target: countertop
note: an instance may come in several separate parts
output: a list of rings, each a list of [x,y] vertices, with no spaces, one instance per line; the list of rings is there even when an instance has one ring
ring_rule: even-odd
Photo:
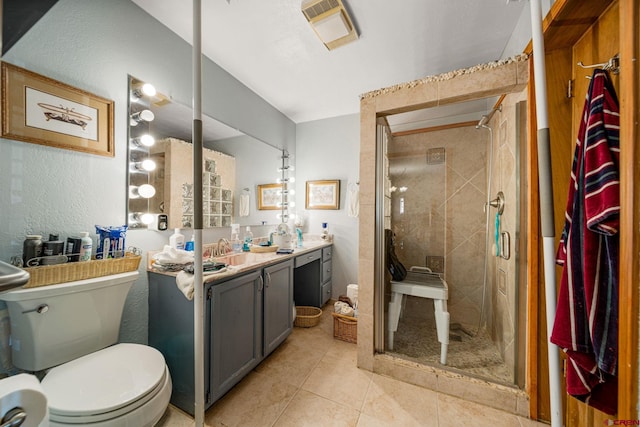
[[[289,254],[278,254],[275,252],[251,252],[231,253],[221,257],[213,257],[213,260],[229,264],[225,270],[217,273],[210,274],[206,273],[203,277],[203,283],[209,283],[218,281],[261,268],[294,258],[332,245],[333,241],[317,240],[309,240],[303,242],[303,247],[294,249],[293,253]],[[179,273],[157,270],[152,268],[149,261],[147,264],[147,271],[151,272],[175,277]],[[157,252],[148,252],[148,260],[150,260],[152,255]]]

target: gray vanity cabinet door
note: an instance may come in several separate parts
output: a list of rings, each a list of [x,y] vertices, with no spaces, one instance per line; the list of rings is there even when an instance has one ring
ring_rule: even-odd
[[[292,331],[293,323],[293,260],[289,260],[275,265],[264,268],[264,297],[264,358],[283,342]]]
[[[210,318],[210,352],[211,356],[210,367],[211,400],[215,401],[236,384],[258,364],[262,357],[262,292],[263,286],[262,271],[258,270],[219,284],[211,285]]]

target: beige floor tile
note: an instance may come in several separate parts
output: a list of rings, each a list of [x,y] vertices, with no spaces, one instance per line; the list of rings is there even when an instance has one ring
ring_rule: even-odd
[[[278,419],[273,427],[310,427],[314,426],[323,427],[355,427],[358,421],[359,412],[345,405],[338,403],[304,390],[300,390],[295,396],[284,412]]]
[[[518,417],[518,421],[520,422],[520,426],[518,427],[549,427],[549,424],[540,422],[522,417]]]
[[[195,423],[194,419],[187,414],[176,408],[171,405],[169,405],[165,412],[163,416],[156,425],[156,427],[193,427]]]
[[[360,410],[373,373],[358,368],[354,364],[335,357],[325,356],[311,373],[301,388],[305,390],[334,401],[347,405],[356,410]]]
[[[313,349],[322,355],[324,355],[333,341],[333,332],[328,333],[322,322],[318,325],[310,328],[301,328],[295,327],[291,335],[287,340],[292,340],[298,345]]]
[[[239,383],[226,395],[209,409],[204,418],[208,426],[216,426],[234,427],[245,426],[249,427],[264,426],[271,426],[283,411],[296,392],[297,388],[276,378],[256,372],[252,372]]]
[[[361,412],[356,427],[391,427],[388,421],[379,419]]]
[[[374,374],[363,404],[362,413],[385,423],[389,426],[396,426],[437,427],[438,414],[437,393],[414,385],[409,384],[387,377]]]
[[[438,427],[457,427],[461,425],[472,425],[476,427],[520,427],[519,417],[515,415],[479,404],[467,401],[451,396],[440,393],[438,395]]]
[[[357,363],[357,356],[358,352],[356,343],[351,343],[336,339],[335,338],[327,350],[326,355],[348,362],[353,363],[354,367]]]
[[[300,342],[289,339],[281,345],[270,355],[255,368],[255,371],[279,379],[297,387],[301,386],[314,368],[320,361],[324,357],[322,353],[306,346],[300,345]]]

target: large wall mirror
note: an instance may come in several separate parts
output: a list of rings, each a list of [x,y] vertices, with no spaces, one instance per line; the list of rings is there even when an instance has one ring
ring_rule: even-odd
[[[130,228],[149,228],[162,230],[169,228],[192,228],[193,224],[192,119],[192,108],[170,99],[148,82],[129,76],[129,140],[127,162],[128,173],[127,206],[128,224]],[[242,225],[257,225],[274,224],[280,222],[274,211],[258,209],[258,188],[268,184],[276,183],[280,176],[281,150],[207,116],[203,116],[203,143],[204,147],[203,184],[203,228],[225,227],[235,223]]]

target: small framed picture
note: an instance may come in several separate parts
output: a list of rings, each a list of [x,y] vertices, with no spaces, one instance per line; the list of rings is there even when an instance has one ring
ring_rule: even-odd
[[[22,68],[3,62],[1,66],[2,84],[2,129],[0,137],[4,138],[105,156],[114,156],[113,120],[114,102]]]
[[[282,201],[282,184],[263,184],[257,186],[258,190],[257,192],[258,202],[258,210],[277,210],[282,209],[280,205]]]
[[[306,181],[306,209],[340,209],[340,180],[318,180],[316,181]]]

